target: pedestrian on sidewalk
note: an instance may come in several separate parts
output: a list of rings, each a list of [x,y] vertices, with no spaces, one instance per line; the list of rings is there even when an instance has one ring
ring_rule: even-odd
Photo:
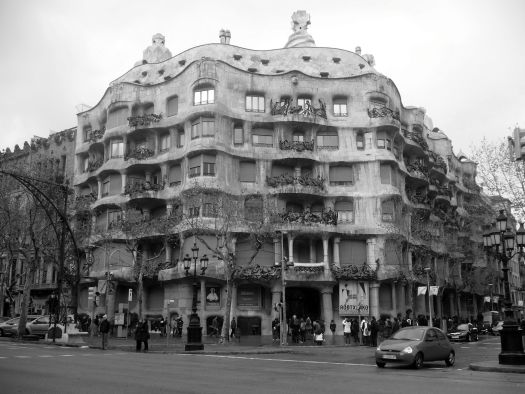
[[[342,324],[343,326],[343,330],[345,345],[350,345],[351,343],[352,323],[352,321],[347,317],[343,320]]]
[[[237,323],[235,317],[233,317],[230,324],[230,338],[234,338],[234,337],[236,334],[237,327]]]
[[[106,313],[103,317],[99,327],[99,330],[101,334],[102,338],[102,350],[106,350],[108,346],[108,339],[110,328],[110,324],[107,318],[107,317]]]
[[[149,350],[148,345],[148,341],[150,337],[149,331],[147,323],[142,318],[137,325],[136,331],[135,332],[136,348],[136,352],[140,352],[142,347],[142,343],[144,343],[144,351],[146,352]]]
[[[377,347],[378,326],[378,325],[374,315],[372,317],[369,326],[370,334],[370,338],[369,345],[373,347]]]
[[[273,337],[272,335],[273,341],[274,342],[279,342],[280,340],[280,321],[278,317],[276,317],[272,322],[272,331]]]

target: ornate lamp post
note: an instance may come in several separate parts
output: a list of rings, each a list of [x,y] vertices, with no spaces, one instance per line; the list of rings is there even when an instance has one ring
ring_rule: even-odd
[[[189,276],[189,272],[190,271],[192,259],[194,264],[193,281],[193,291],[192,312],[187,330],[187,342],[185,346],[185,351],[204,350],[204,346],[202,342],[202,328],[200,324],[200,319],[197,313],[197,293],[198,289],[197,276],[197,264],[199,248],[197,246],[195,242],[192,250],[192,258],[187,253],[183,260],[186,275]],[[200,259],[201,271],[201,275],[204,275],[207,268],[209,259],[205,255]]]
[[[512,308],[512,304],[508,271],[509,271],[508,263],[515,255],[523,253],[523,249],[525,246],[525,230],[521,222],[520,227],[516,233],[507,227],[507,219],[503,209],[500,213],[496,219],[495,231],[483,235],[485,249],[488,256],[493,256],[502,263],[505,298],[504,302],[505,308],[505,319],[501,333],[501,352],[499,355],[499,364],[525,365],[525,355],[520,331],[518,331],[518,325],[514,319]]]

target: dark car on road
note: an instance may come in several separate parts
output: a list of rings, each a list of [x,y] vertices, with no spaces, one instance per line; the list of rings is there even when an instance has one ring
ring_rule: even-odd
[[[468,323],[458,325],[456,329],[451,330],[447,335],[448,339],[451,341],[464,341],[468,342],[473,341],[478,341],[478,330],[472,323]]]
[[[382,369],[388,363],[406,365],[410,365],[417,369],[421,368],[424,362],[431,361],[444,361],[447,366],[452,366],[455,361],[455,352],[450,342],[445,335],[440,329],[426,326],[416,326],[412,327],[406,327],[399,330],[388,339],[380,343],[375,352],[376,365]]]

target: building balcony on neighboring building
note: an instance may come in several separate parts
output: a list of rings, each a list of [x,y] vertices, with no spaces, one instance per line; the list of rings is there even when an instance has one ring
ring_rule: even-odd
[[[132,116],[127,118],[129,127],[132,128],[138,129],[142,128],[146,128],[150,126],[155,123],[158,123],[162,118],[162,114],[156,114],[153,113],[149,114]]]
[[[282,150],[292,150],[297,152],[312,151],[314,150],[314,146],[315,146],[314,140],[308,141],[293,140],[291,142],[287,140],[282,140],[280,141],[279,142],[279,148]]]
[[[327,211],[316,212],[312,212],[308,209],[301,212],[289,211],[283,212],[279,214],[281,221],[285,223],[307,225],[321,224],[326,225],[337,225],[338,221],[338,216],[337,212],[330,209]]]
[[[314,177],[309,174],[305,174],[300,176],[296,176],[286,173],[278,175],[265,178],[268,186],[276,188],[285,188],[288,190],[287,186],[299,187],[300,189],[309,187],[321,190],[324,190],[325,186],[325,179],[320,176]]]
[[[149,158],[155,155],[155,150],[150,147],[146,145],[139,145],[134,148],[127,153],[124,158],[126,160],[133,159],[140,160],[144,160]]]
[[[318,99],[319,107],[314,107],[311,100],[298,98],[294,104],[294,98],[287,98],[275,102],[271,101],[271,115],[275,116],[280,115],[285,117],[290,116],[295,120],[297,120],[297,118],[309,121],[314,121],[319,118],[327,120],[326,105],[321,99]]]
[[[164,189],[165,185],[164,183],[156,183],[149,181],[144,181],[142,182],[138,182],[128,183],[125,187],[124,194],[130,195],[134,195],[142,193],[152,192],[156,192]]]
[[[403,128],[402,133],[406,140],[410,142],[415,143],[420,146],[423,150],[427,151],[429,149],[428,144],[423,138],[421,133],[417,131],[409,131],[404,129]]]

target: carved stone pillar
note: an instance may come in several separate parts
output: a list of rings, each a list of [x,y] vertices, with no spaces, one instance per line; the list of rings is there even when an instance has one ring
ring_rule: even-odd
[[[377,267],[376,258],[376,253],[375,248],[377,240],[374,238],[368,238],[366,242],[367,242],[367,263],[374,271]]]
[[[168,217],[172,215],[173,211],[173,204],[167,204],[166,207],[166,213]]]
[[[397,315],[398,310],[397,295],[397,282],[393,282],[391,283],[391,287],[392,307],[394,316]]]
[[[281,239],[277,237],[275,237],[274,239],[273,237],[274,251],[274,265],[276,266],[280,266],[282,257],[281,254],[282,250],[281,249]]]
[[[170,263],[172,260],[172,253],[173,251],[172,246],[166,243],[166,249],[165,262]]]
[[[325,326],[328,327],[333,317],[332,297],[333,289],[331,286],[326,286],[321,289],[322,299],[322,318],[325,322]],[[325,335],[333,335],[329,329],[325,330]]]
[[[288,234],[288,245],[289,263],[293,263],[293,251],[294,237],[291,235],[293,234]]]
[[[122,194],[125,193],[126,189],[127,179],[127,175],[126,173],[122,173],[121,176],[122,183],[121,188],[121,192]]]
[[[313,239],[310,239],[309,242],[309,248],[310,250],[309,257],[310,255],[309,259],[311,263],[316,263],[316,255],[315,244]]]
[[[101,178],[97,178],[97,182],[98,192],[97,198],[99,201],[102,197],[102,182]]]
[[[237,316],[235,316],[236,306],[237,308],[237,285],[235,282],[232,287],[232,297],[230,313],[230,321],[234,316],[236,317],[236,320],[238,320]]]
[[[379,316],[379,290],[380,284],[377,282],[370,282],[369,286],[370,296],[370,316],[375,316],[377,320]]]
[[[282,292],[282,287],[280,283],[276,283],[272,286],[271,290],[272,296],[272,320],[276,318],[276,317],[279,318],[279,308],[277,308],[277,312],[274,307],[274,306],[280,302],[281,302]]]
[[[340,237],[335,237],[333,241],[333,258],[334,262],[333,262],[335,266],[340,267]]]
[[[398,296],[397,300],[398,302],[398,306],[397,313],[401,313],[403,317],[404,315],[405,317],[406,305],[406,296],[405,298],[406,287],[403,283],[398,283],[399,285],[397,286],[398,292]]]
[[[145,173],[145,181],[147,182],[151,182],[152,176],[151,172],[147,171]]]
[[[323,235],[322,241],[323,243],[323,260],[324,268],[325,270],[329,270],[329,236],[327,235]]]

